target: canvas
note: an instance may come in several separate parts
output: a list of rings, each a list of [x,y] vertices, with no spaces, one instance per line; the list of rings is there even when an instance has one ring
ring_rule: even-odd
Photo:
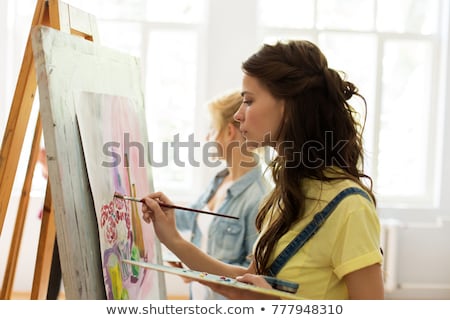
[[[115,193],[130,195],[134,197],[143,197],[153,191],[150,167],[147,162],[147,132],[142,111],[133,101],[124,97],[82,92],[76,103],[76,112],[90,184],[96,211],[100,242],[103,272],[107,297],[111,299],[158,299],[158,291],[152,290],[157,284],[156,273],[140,267],[122,263],[123,258],[137,261],[156,261],[155,239],[152,225],[144,222],[141,217],[141,204],[113,197]]]
[[[46,150],[50,184],[55,214],[55,220],[65,292],[68,299],[165,299],[165,283],[163,274],[120,263],[122,259],[141,260],[151,262],[161,262],[161,249],[151,224],[147,224],[141,219],[140,205],[113,198],[114,191],[141,197],[153,190],[151,170],[147,161],[147,135],[139,60],[127,54],[101,46],[76,36],[70,35],[51,28],[40,26],[32,29],[32,42],[39,89],[40,109]],[[132,142],[139,142],[142,148],[133,146]]]

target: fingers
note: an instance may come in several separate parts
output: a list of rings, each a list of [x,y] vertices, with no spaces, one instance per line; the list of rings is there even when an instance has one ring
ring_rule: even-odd
[[[149,223],[153,220],[159,216],[164,215],[165,215],[160,206],[158,202],[153,199],[149,197],[147,197],[143,198],[143,202],[144,200],[142,207],[143,218],[145,222]]]
[[[181,262],[168,261],[168,264],[173,267],[178,268],[183,268],[183,266]],[[180,276],[180,277],[184,283],[189,283],[193,281],[192,279],[186,277]]]
[[[248,273],[244,274],[244,275],[236,277],[236,281],[237,280],[241,282],[249,283],[255,285],[259,287],[268,288],[272,288],[271,286],[262,276]]]
[[[189,283],[193,282],[194,281],[190,278],[184,277],[181,276],[182,279],[184,283],[188,284]]]
[[[151,223],[152,219],[153,221],[154,215],[153,217],[153,212],[150,208],[146,203],[145,200],[142,204],[142,216],[143,220],[147,223]]]
[[[253,299],[254,297],[254,293],[249,292],[249,291],[233,287],[229,287],[223,284],[214,283],[206,281],[199,280],[195,280],[198,282],[208,287],[215,292],[228,298],[229,299],[239,299],[237,300]]]
[[[150,198],[155,200],[155,201],[169,204],[173,204],[171,201],[164,193],[160,192],[155,192],[146,196],[144,199],[146,198]]]
[[[147,223],[149,223],[156,218],[155,214],[158,215],[164,214],[164,210],[160,207],[159,203],[163,203],[172,204],[171,200],[162,192],[155,192],[148,195],[142,199],[142,213],[143,220]]]
[[[181,262],[169,261],[168,260],[168,264],[173,267],[178,268],[183,268],[182,264]]]
[[[143,204],[142,208],[143,216],[142,214],[143,220],[147,223],[151,223],[152,219],[151,213],[152,215],[152,213],[148,207],[144,204]],[[145,206],[145,210],[144,208]]]

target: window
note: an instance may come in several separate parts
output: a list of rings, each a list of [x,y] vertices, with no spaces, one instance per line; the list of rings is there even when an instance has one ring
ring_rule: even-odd
[[[128,1],[77,1],[77,6],[96,15],[98,24],[101,44],[140,57],[143,74],[144,89],[150,154],[147,158],[151,161],[155,188],[173,194],[177,194],[177,202],[182,195],[183,201],[190,201],[197,196],[197,192],[191,187],[198,182],[194,179],[193,161],[189,161],[188,149],[176,147],[176,141],[185,142],[195,133],[195,112],[199,108],[197,94],[199,61],[199,46],[200,36],[205,17],[206,1],[190,0],[162,1],[151,0],[147,1],[138,0]]]
[[[272,42],[276,39],[297,38],[309,39],[318,44],[328,58],[330,67],[345,71],[349,79],[357,85],[368,102],[368,117],[364,135],[366,152],[366,168],[374,180],[374,187],[381,206],[423,207],[434,207],[438,190],[436,186],[439,181],[439,161],[437,155],[441,147],[439,141],[441,123],[438,102],[444,93],[439,91],[439,85],[443,70],[438,67],[443,56],[448,35],[442,30],[448,30],[448,22],[442,12],[449,12],[444,9],[445,1],[433,0],[416,1],[412,0],[391,1],[387,0],[310,0],[306,1],[284,0],[259,0],[260,24],[264,31],[264,42]]]

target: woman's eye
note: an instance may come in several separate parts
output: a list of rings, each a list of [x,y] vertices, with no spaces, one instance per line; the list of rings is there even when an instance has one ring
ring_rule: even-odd
[[[252,106],[250,105],[254,102],[250,100],[245,100],[244,99],[243,104],[249,105],[247,106]]]

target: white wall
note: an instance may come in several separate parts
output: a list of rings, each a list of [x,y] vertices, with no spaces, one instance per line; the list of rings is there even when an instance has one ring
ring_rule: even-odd
[[[445,108],[444,116],[442,123],[442,139],[443,143],[442,162],[442,177],[438,187],[441,191],[436,207],[431,209],[404,209],[382,208],[379,211],[381,218],[398,219],[402,225],[399,232],[398,263],[397,271],[399,288],[388,294],[387,297],[405,299],[409,298],[436,299],[450,299],[450,199],[449,195],[450,185],[450,131],[450,114],[449,110],[450,102],[450,64],[447,64],[445,88],[446,95],[444,104]],[[450,51],[450,45],[447,41],[447,52],[444,56],[448,58]],[[450,18],[450,9],[447,5],[447,18]]]

